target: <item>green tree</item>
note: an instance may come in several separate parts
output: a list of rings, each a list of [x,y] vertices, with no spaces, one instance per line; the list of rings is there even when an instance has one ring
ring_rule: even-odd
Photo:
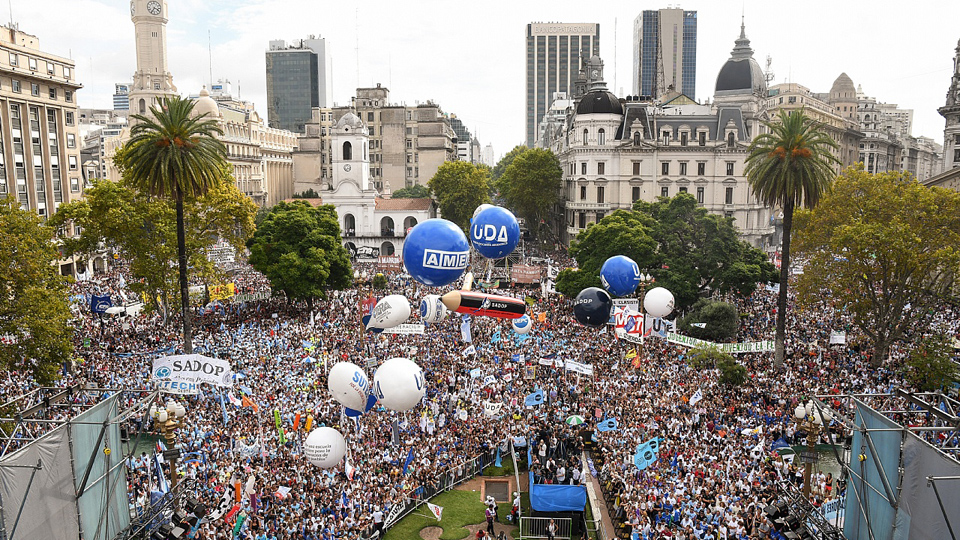
[[[479,169],[471,163],[462,161],[449,161],[443,163],[438,169],[436,173],[428,182],[427,186],[434,195],[439,206],[442,217],[456,224],[465,231],[469,226],[469,221],[477,207],[482,204],[490,202],[489,189],[489,178]]]
[[[376,289],[385,289],[388,283],[386,277],[381,273],[377,273],[373,278],[372,283],[372,287]]]
[[[689,365],[695,369],[701,370],[710,369],[717,369],[720,373],[718,381],[721,385],[732,386],[741,386],[746,380],[747,368],[738,363],[732,355],[722,352],[718,348],[710,346],[699,346],[690,350],[687,356]]]
[[[739,312],[733,304],[702,298],[695,303],[689,312],[678,321],[678,328],[684,333],[698,339],[720,342],[728,341],[736,337],[740,325],[739,320]]]
[[[765,123],[768,131],[758,135],[750,145],[745,172],[752,190],[757,199],[770,207],[781,207],[783,214],[783,222],[781,248],[781,266],[775,341],[775,366],[778,370],[783,364],[790,255],[790,247],[794,210],[803,207],[811,208],[816,206],[834,176],[833,166],[840,161],[831,153],[839,146],[818,122],[807,116],[803,110],[788,112],[781,109],[777,121]]]
[[[321,198],[320,194],[316,192],[313,188],[310,188],[305,191],[300,193],[295,193],[292,198],[297,199],[312,199]]]
[[[351,286],[353,273],[348,254],[341,242],[341,232],[337,214],[332,204],[315,207],[304,201],[279,202],[273,207],[267,217],[247,244],[250,251],[250,264],[269,279],[273,288],[283,291],[290,300],[302,299],[307,301],[312,310],[314,298],[326,299],[326,289],[343,289]]]
[[[561,198],[562,178],[562,170],[558,158],[548,149],[529,149],[516,156],[500,177],[497,184],[500,194],[508,206],[514,209],[518,215],[524,218],[528,230],[539,240],[543,240],[541,233],[544,229],[551,230],[556,213],[555,209]]]
[[[527,151],[529,148],[524,145],[517,145],[499,160],[491,171],[491,178],[495,183],[499,180],[506,170],[516,157]]]
[[[733,219],[710,213],[698,204],[692,194],[680,193],[671,198],[660,198],[655,202],[638,201],[633,205],[635,210],[652,218],[651,235],[657,245],[655,257],[641,265],[641,269],[647,268],[656,279],[657,284],[673,292],[678,309],[685,309],[695,303],[702,296],[715,292],[747,296],[756,289],[757,284],[777,281],[776,269],[762,251],[739,239]]]
[[[0,342],[0,367],[7,372],[14,370],[30,371],[40,384],[48,384],[56,379],[58,367],[70,359],[72,349],[70,328],[67,323],[71,316],[67,300],[69,279],[58,274],[58,256],[53,229],[42,225],[38,216],[32,212],[22,210],[13,197],[0,200],[0,230],[4,231],[0,239],[0,283],[0,334],[12,338]]]
[[[182,312],[184,350],[188,354],[192,352],[192,333],[189,306],[187,252],[184,219],[184,203],[205,194],[223,181],[223,173],[226,167],[225,146],[214,136],[224,134],[215,121],[193,113],[194,101],[177,96],[160,98],[159,106],[151,107],[149,115],[133,115],[135,123],[131,129],[131,139],[126,143],[123,154],[122,168],[139,191],[163,198],[171,198],[175,201],[177,238],[177,255]]]
[[[905,365],[907,379],[920,391],[931,392],[948,388],[951,384],[960,380],[960,366],[954,359],[955,352],[953,348],[951,337],[942,333],[935,333],[923,338],[910,352]]]
[[[399,189],[392,193],[392,198],[400,199],[405,198],[427,198],[431,197],[430,189],[425,186],[418,184],[412,186]]]
[[[814,210],[799,212],[797,218],[797,248],[807,260],[800,282],[801,302],[809,304],[826,299],[852,316],[854,324],[872,341],[872,361],[876,366],[886,358],[890,345],[901,338],[908,329],[922,329],[929,314],[939,309],[945,298],[955,297],[956,279],[960,270],[960,194],[952,190],[926,187],[908,175],[897,172],[870,174],[858,167],[845,170]]]

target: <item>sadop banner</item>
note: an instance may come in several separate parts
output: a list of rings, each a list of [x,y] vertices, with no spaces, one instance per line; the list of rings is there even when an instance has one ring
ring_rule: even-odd
[[[233,382],[233,371],[228,361],[195,354],[159,357],[153,360],[152,379],[156,381],[169,381],[179,383],[192,383],[197,384],[206,383],[221,387],[231,387]]]

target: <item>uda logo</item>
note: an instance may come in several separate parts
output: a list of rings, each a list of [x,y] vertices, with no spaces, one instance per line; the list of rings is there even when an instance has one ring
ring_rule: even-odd
[[[162,366],[157,369],[155,373],[156,378],[161,378],[159,379],[168,378],[171,376],[171,371],[167,366]]]
[[[444,270],[460,270],[465,269],[468,265],[469,251],[457,252],[442,251],[438,250],[424,249],[422,267]]]
[[[482,243],[491,246],[506,245],[508,241],[507,231],[505,226],[497,227],[493,225],[488,224],[484,225],[473,225],[471,232],[472,241]]]

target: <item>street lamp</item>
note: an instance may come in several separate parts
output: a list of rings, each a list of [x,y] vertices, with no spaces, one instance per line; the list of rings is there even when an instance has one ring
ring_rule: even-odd
[[[803,485],[803,495],[808,500],[811,490],[811,482],[812,466],[816,459],[816,444],[820,433],[832,419],[832,414],[829,410],[817,408],[811,398],[806,405],[800,403],[793,412],[799,429],[806,431],[807,451],[801,454],[801,460],[804,464]]]
[[[169,450],[175,450],[175,452],[171,452],[170,456],[165,455],[164,458],[170,460],[171,464],[170,471],[171,489],[175,488],[178,480],[176,471],[179,454],[176,448],[176,430],[183,426],[183,419],[186,414],[186,407],[170,398],[167,402],[164,408],[158,408],[156,404],[152,404],[149,410],[150,415],[155,421],[155,426],[157,430],[165,439]]]

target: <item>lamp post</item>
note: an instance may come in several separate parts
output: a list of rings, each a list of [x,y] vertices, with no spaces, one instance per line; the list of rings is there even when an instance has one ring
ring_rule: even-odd
[[[816,444],[820,433],[824,428],[824,423],[829,424],[832,418],[830,411],[825,409],[814,410],[815,406],[812,398],[806,405],[800,404],[796,407],[794,414],[798,428],[807,432],[806,440],[807,451],[801,455],[801,460],[804,464],[803,485],[802,492],[805,498],[809,499],[811,488],[811,477],[813,464],[816,460]]]
[[[176,430],[183,426],[183,419],[186,414],[186,407],[180,403],[171,399],[166,402],[165,408],[158,408],[155,404],[151,405],[149,412],[152,418],[154,418],[156,430],[165,438],[169,450],[176,450]],[[169,458],[165,455],[164,458],[169,459],[171,464],[170,473],[171,489],[175,488],[178,482],[177,473],[177,461],[179,456],[179,452],[172,452]]]

